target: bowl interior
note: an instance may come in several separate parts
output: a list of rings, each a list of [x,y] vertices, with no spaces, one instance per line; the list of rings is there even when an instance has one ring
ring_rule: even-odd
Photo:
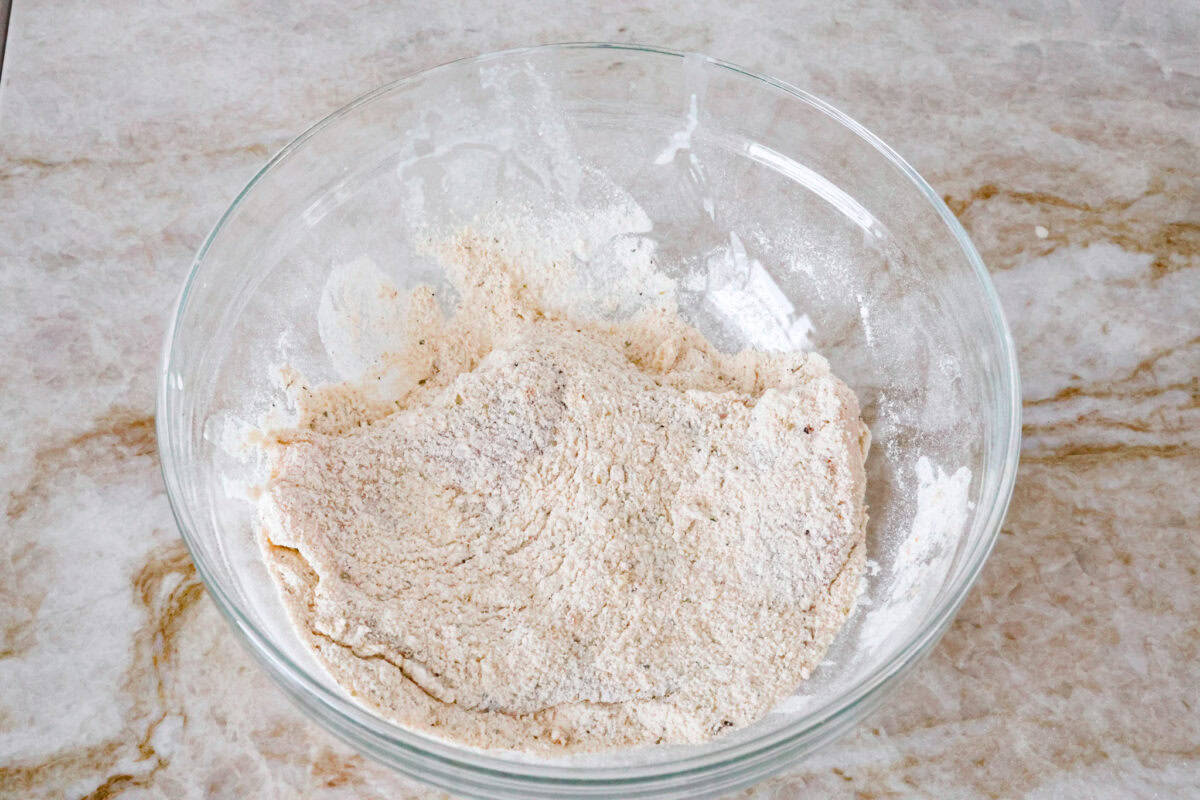
[[[530,247],[533,258],[550,252],[573,265],[572,297],[593,299],[593,312],[618,318],[636,310],[640,291],[667,277],[684,316],[721,348],[816,349],[858,394],[873,435],[868,481],[870,576],[855,614],[816,674],[764,721],[704,745],[580,755],[554,762],[566,770],[661,765],[724,752],[811,723],[893,668],[910,645],[946,622],[937,613],[958,602],[991,544],[1010,480],[1014,376],[1001,318],[969,244],[928,189],[868,134],[815,100],[708,59],[627,48],[563,47],[515,52],[450,64],[385,88],[340,111],[290,145],[242,194],[202,250],[179,310],[169,348],[160,411],[165,471],[184,534],[213,593],[292,691],[313,694],[354,728],[404,746],[476,756],[388,725],[355,708],[296,638],[260,559],[244,487],[259,480],[260,465],[240,447],[241,436],[282,399],[272,369],[287,362],[316,383],[352,377],[379,344],[367,341],[355,355],[330,355],[319,318],[320,301],[338,267],[366,257],[398,288],[447,283],[441,266],[418,244],[432,232],[499,224]],[[537,765],[539,758],[489,752],[488,764]]]

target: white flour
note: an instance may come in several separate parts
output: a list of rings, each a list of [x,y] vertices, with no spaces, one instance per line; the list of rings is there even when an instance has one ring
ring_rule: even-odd
[[[470,745],[541,751],[698,740],[760,719],[809,675],[850,613],[865,565],[864,461],[869,437],[853,393],[813,353],[719,353],[666,303],[650,303],[625,322],[604,322],[554,302],[563,271],[526,261],[492,238],[464,235],[441,250],[458,292],[456,312],[447,317],[430,288],[401,295],[365,262],[347,266],[322,299],[322,335],[347,383],[315,389],[288,377],[300,414],[296,426],[271,431],[262,441],[271,471],[260,502],[264,549],[296,626],[339,684],[385,718]],[[386,329],[369,359],[327,320],[344,313]]]
[[[928,576],[945,574],[954,555],[954,545],[958,542],[973,507],[968,498],[972,472],[964,466],[949,474],[924,456],[919,456],[915,466],[916,492],[916,511],[910,531],[899,542],[889,561],[887,580],[883,582],[876,607],[867,609],[860,636],[866,653],[905,635],[904,625],[928,600],[928,594],[940,586],[925,580]],[[879,565],[869,565],[872,574],[880,570]]]

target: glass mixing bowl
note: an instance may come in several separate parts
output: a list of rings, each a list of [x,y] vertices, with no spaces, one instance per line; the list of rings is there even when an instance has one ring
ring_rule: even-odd
[[[199,249],[167,337],[158,398],[157,430],[164,477],[182,535],[211,596],[268,673],[313,719],[358,749],[422,781],[465,795],[523,798],[583,796],[698,797],[749,785],[835,738],[874,708],[943,634],[991,549],[1011,495],[1018,454],[1019,394],[1013,347],[988,275],[964,231],[933,190],[889,147],[842,112],[792,86],[707,57],[625,45],[581,44],[508,51],[447,64],[372,91],[320,121],[277,154],[242,191]],[[683,315],[721,348],[814,348],[857,393],[874,436],[868,470],[870,574],[855,612],[816,673],[764,720],[701,745],[639,748],[555,758],[464,748],[387,722],[358,704],[333,682],[295,635],[259,555],[245,486],[257,480],[259,466],[239,442],[281,396],[271,370],[286,361],[315,382],[342,380],[348,367],[331,358],[322,341],[317,307],[332,268],[368,256],[399,288],[446,283],[441,266],[415,243],[424,233],[499,215],[518,219],[571,262],[581,296],[618,286],[631,299],[647,272],[628,269],[629,253],[648,254],[659,278],[669,279]],[[609,317],[632,313],[633,301],[596,307]]]

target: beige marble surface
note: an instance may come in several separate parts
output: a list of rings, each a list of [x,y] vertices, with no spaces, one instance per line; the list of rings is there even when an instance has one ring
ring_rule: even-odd
[[[947,197],[991,267],[1021,353],[1026,421],[1022,466],[1009,518],[983,576],[944,641],[887,704],[842,741],[745,795],[759,797],[1194,797],[1200,795],[1200,70],[1200,14],[1195,3],[1025,0],[960,10],[951,4],[697,3],[453,3],[49,2],[15,0],[0,91],[0,633],[0,795],[7,797],[425,797],[422,789],[349,751],[302,717],[250,662],[204,593],[176,534],[157,470],[151,414],[161,332],[193,252],[228,201],[272,151],[316,118],[380,82],[459,56],[527,43],[587,39],[641,41],[711,53],[793,81],[844,108],[895,146]]]

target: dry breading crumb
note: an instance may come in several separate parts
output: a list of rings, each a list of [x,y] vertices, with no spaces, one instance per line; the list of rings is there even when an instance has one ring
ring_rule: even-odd
[[[460,304],[448,319],[425,288],[408,297],[407,345],[359,382],[299,390],[300,422],[263,439],[271,474],[260,500],[264,550],[297,627],[335,679],[359,700],[390,720],[455,741],[483,747],[541,751],[700,741],[759,719],[809,675],[852,609],[864,565],[864,461],[869,439],[854,395],[817,354],[720,353],[667,306],[615,323],[569,316],[545,302],[541,286],[492,239],[464,233],[442,252],[453,266]]]

